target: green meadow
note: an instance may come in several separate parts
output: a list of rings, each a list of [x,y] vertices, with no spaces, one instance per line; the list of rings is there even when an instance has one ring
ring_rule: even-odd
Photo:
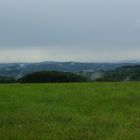
[[[79,83],[57,84],[16,84],[0,85],[0,140],[140,140],[140,83],[136,82],[125,83],[121,83]]]

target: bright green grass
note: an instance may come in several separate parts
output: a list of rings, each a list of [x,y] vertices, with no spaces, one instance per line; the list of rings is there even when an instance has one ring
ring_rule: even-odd
[[[10,85],[0,85],[0,140],[140,140],[140,83],[82,83],[76,84],[30,84],[24,85],[20,84]]]

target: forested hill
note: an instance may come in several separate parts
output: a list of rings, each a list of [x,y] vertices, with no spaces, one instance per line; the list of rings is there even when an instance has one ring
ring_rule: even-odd
[[[44,71],[40,72],[37,72],[30,74],[27,75],[22,77],[23,78],[18,79],[17,81],[21,83],[53,83],[68,82],[86,82],[87,80],[86,78],[80,75],[68,72],[64,72],[50,71]]]
[[[115,70],[108,71],[88,72],[79,72],[75,73],[68,72],[50,71],[45,71],[35,72],[25,75],[20,78],[4,77],[0,77],[0,82],[3,83],[12,83],[16,82],[25,83],[38,83],[55,82],[80,82],[105,81],[112,81],[110,82],[117,81],[140,81],[140,65],[136,65],[132,66],[125,66],[118,68]]]
[[[103,77],[96,80],[99,81],[140,81],[140,65],[135,65],[133,66],[126,66],[119,68],[115,69],[117,70],[109,71],[105,72]]]
[[[41,71],[52,71],[69,72],[80,72],[78,71],[92,72],[104,70],[104,71],[113,70],[120,67],[128,65],[134,65],[134,63],[87,63],[69,62],[51,62],[47,61],[49,62],[35,63],[18,63],[4,64],[0,64],[0,76],[13,77],[14,77],[18,78],[30,73]]]

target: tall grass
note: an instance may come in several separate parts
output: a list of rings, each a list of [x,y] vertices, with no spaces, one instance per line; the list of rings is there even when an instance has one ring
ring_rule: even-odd
[[[26,84],[0,85],[0,140],[140,140],[140,83],[132,82],[134,83],[92,83],[58,84]]]

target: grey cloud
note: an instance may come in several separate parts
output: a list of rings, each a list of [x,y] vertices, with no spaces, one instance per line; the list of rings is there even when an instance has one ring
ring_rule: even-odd
[[[44,49],[44,48],[49,49],[56,54],[60,57],[60,52],[54,49],[61,49],[65,50],[70,47],[71,52],[72,51],[76,50],[76,46],[81,46],[83,51],[81,51],[81,56],[84,56],[84,52],[91,54],[91,52],[97,52],[99,56],[105,51],[112,52],[112,56],[115,55],[115,51],[119,51],[119,54],[121,49],[128,54],[129,50],[135,50],[139,51],[140,42],[139,37],[140,39],[140,11],[139,4],[140,6],[140,1],[136,0],[70,0],[32,0],[0,0],[0,49],[7,47],[7,49],[10,47],[14,49],[19,48],[25,48],[28,52],[28,48],[38,47]],[[70,52],[65,51],[66,55],[71,59],[73,58],[72,54],[67,54]],[[52,53],[52,58],[54,57],[54,53]],[[90,61],[93,58],[89,58]],[[109,52],[108,55],[111,55]],[[54,46],[58,46],[57,48]],[[90,50],[90,52],[87,51]],[[77,58],[80,59],[80,57]]]

